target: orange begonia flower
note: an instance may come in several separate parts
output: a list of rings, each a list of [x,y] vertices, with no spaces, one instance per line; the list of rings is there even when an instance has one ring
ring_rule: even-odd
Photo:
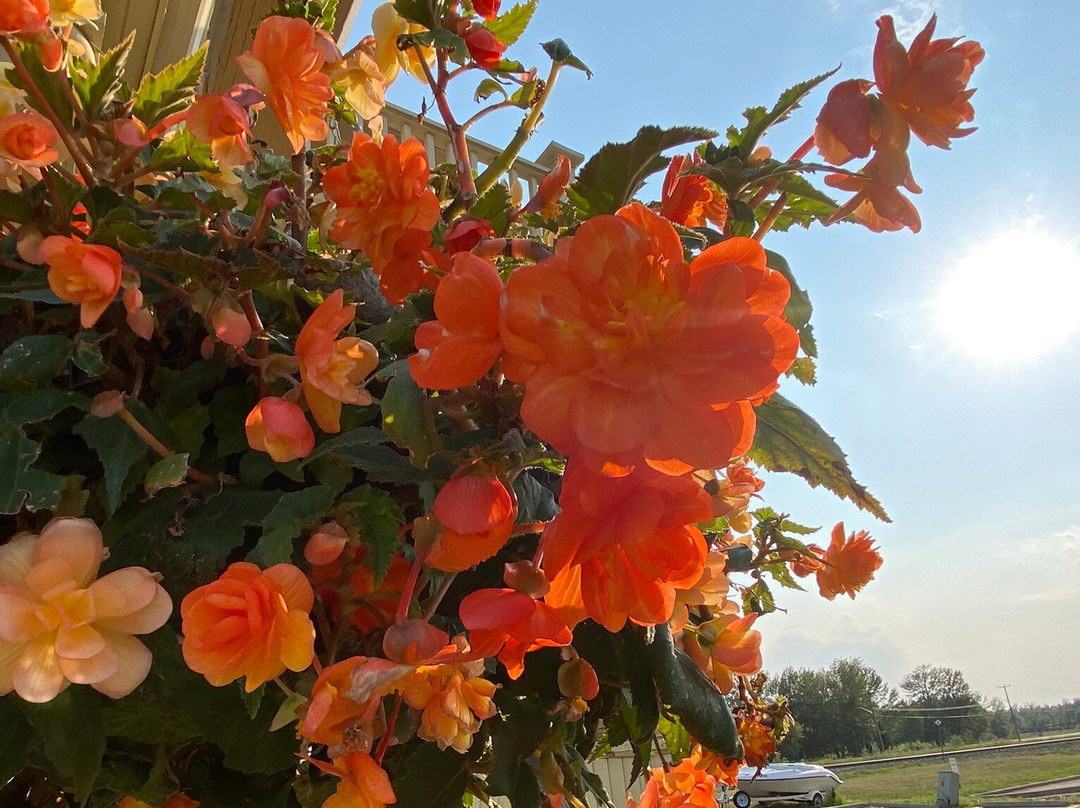
[[[867,157],[880,135],[880,103],[877,98],[866,94],[873,83],[862,79],[851,79],[837,84],[830,92],[817,119],[814,135],[815,144],[822,156],[831,164],[842,165],[855,157]]]
[[[50,5],[49,0],[0,0],[0,35],[13,34],[28,34],[37,32],[45,28],[48,22],[50,14]]]
[[[477,14],[486,19],[491,20],[496,18],[500,12],[501,0],[472,0],[473,9]]]
[[[245,420],[245,428],[249,446],[254,450],[268,453],[276,463],[284,463],[305,457],[313,451],[315,440],[314,433],[302,409],[295,403],[276,397],[265,397],[258,402]]]
[[[196,138],[210,145],[214,159],[222,169],[245,165],[254,158],[247,143],[251,135],[250,118],[246,109],[229,96],[218,94],[208,94],[200,97],[190,108],[186,120],[187,127]]]
[[[560,647],[569,645],[573,638],[572,632],[551,606],[512,589],[482,589],[470,593],[461,601],[459,613],[462,622],[469,631],[470,648],[484,657],[498,656],[512,679],[518,679],[524,671],[524,657],[526,653],[544,647]]]
[[[628,796],[628,808],[705,808],[716,808],[717,804],[714,796],[717,785],[716,779],[704,768],[699,765],[699,758],[692,755],[667,771],[663,768],[652,769],[640,805]]]
[[[832,174],[825,178],[826,184],[838,189],[855,192],[855,196],[836,211],[830,219],[830,224],[852,214],[855,220],[873,232],[896,231],[907,227],[915,234],[921,229],[921,219],[915,206],[899,189],[903,187],[914,193],[920,193],[921,189],[914,181],[906,152],[901,148],[888,146],[878,149],[868,164],[861,169],[862,176]]]
[[[848,594],[851,598],[872,579],[884,561],[873,545],[873,540],[865,530],[845,536],[844,523],[840,522],[833,528],[830,545],[824,552],[822,567],[815,572],[820,594],[830,600],[841,594]]]
[[[418,263],[431,243],[430,231],[440,219],[439,200],[428,184],[429,172],[426,148],[414,137],[400,144],[392,135],[386,135],[380,145],[367,135],[359,132],[354,135],[346,163],[328,169],[323,178],[324,191],[337,207],[337,217],[334,221],[330,236],[344,248],[363,250],[379,277],[384,291],[391,302],[399,302],[420,288],[420,274],[410,275],[408,268]]]
[[[782,316],[791,289],[781,274],[767,268],[764,248],[751,238],[732,238],[706,249],[687,266],[680,240],[671,223],[635,202],[614,216],[597,216],[584,223],[573,237],[560,240],[555,255],[538,265],[518,268],[507,283],[502,315],[503,369],[508,379],[526,385],[521,414],[527,426],[562,453],[613,473],[623,473],[641,461],[670,474],[723,466],[749,449],[756,420],[749,399],[771,388],[795,358],[799,337]]]
[[[721,607],[725,603],[730,586],[730,582],[725,572],[727,557],[726,553],[714,551],[709,553],[699,579],[691,587],[677,589],[676,596],[675,609],[670,622],[672,631],[678,631],[689,622],[689,606],[708,606],[712,608]]]
[[[151,652],[131,635],[147,634],[163,626],[171,613],[173,603],[154,574],[140,567],[127,567],[97,578],[105,553],[100,529],[90,520],[79,518],[54,518],[36,535],[21,533],[0,548],[0,697],[14,690],[24,701],[46,703],[71,684],[86,684],[114,699],[128,695],[146,678],[151,666]]]
[[[313,590],[305,575],[292,564],[278,564],[264,571],[252,563],[235,562],[216,581],[193,590],[181,603],[184,660],[191,669],[203,675],[211,685],[222,686],[244,677],[247,693],[288,670],[299,672],[309,668],[313,657],[314,629],[309,614],[314,602]]]
[[[776,752],[776,742],[769,730],[754,716],[738,716],[737,721],[737,727],[739,736],[744,748],[745,765],[762,768],[768,765],[768,758]]]
[[[732,788],[737,787],[739,770],[743,762],[741,758],[727,758],[716,755],[699,745],[695,745],[692,755],[697,761],[697,767],[703,769],[715,778],[718,784],[725,784]]]
[[[402,69],[419,81],[427,83],[423,65],[433,66],[435,62],[435,49],[428,45],[419,49],[421,55],[417,56],[417,48],[400,50],[397,45],[400,36],[425,32],[427,29],[420,25],[408,21],[397,12],[393,2],[387,2],[377,7],[372,15],[371,28],[375,41],[375,59],[382,71],[384,81],[387,86],[394,81],[398,73]]]
[[[454,255],[458,253],[471,251],[484,238],[494,237],[495,233],[489,220],[476,218],[471,216],[464,216],[457,219],[445,232],[443,238],[447,253]]]
[[[791,568],[794,574],[801,578],[807,577],[809,575],[815,573],[823,567],[822,559],[826,552],[819,546],[815,544],[810,544],[806,547],[811,551],[812,555],[797,554],[790,562]]]
[[[503,54],[508,46],[499,41],[493,32],[481,24],[472,24],[463,35],[469,55],[478,66],[484,69],[489,70],[497,68],[501,62]]]
[[[364,406],[372,402],[371,394],[361,385],[378,366],[379,360],[378,350],[371,343],[356,337],[337,339],[338,334],[355,318],[355,305],[343,305],[344,293],[339,289],[330,295],[310,316],[298,335],[295,346],[295,354],[299,364],[304,398],[316,422],[323,431],[333,433],[340,432],[340,416],[343,403]]]
[[[679,155],[672,159],[663,183],[659,213],[668,220],[685,227],[702,227],[709,221],[722,230],[726,224],[728,212],[726,198],[720,190],[704,176],[685,174],[691,167],[704,162],[696,152],[690,155]]]
[[[118,252],[107,246],[87,244],[74,238],[59,236],[50,236],[42,241],[39,250],[40,257],[50,266],[47,277],[51,289],[62,300],[80,304],[80,322],[83,328],[90,328],[95,324],[119,291],[123,268],[122,258]]]
[[[333,760],[332,767],[324,764],[318,767],[342,778],[334,794],[324,801],[322,808],[382,808],[397,801],[387,774],[369,754],[361,751],[355,751]]]
[[[41,168],[52,164],[60,157],[56,145],[58,134],[54,126],[44,116],[32,111],[11,114],[0,119],[0,158],[26,170],[37,179],[41,178]]]
[[[523,209],[522,213],[539,213],[546,216],[554,215],[556,206],[569,184],[572,175],[573,167],[570,158],[564,154],[558,154],[556,166],[541,179],[536,193]]]
[[[303,150],[306,140],[322,141],[330,134],[326,117],[329,113],[328,104],[334,97],[329,76],[321,71],[327,60],[327,49],[316,29],[304,19],[279,16],[265,18],[257,29],[252,50],[237,57],[237,64],[257,88],[266,95],[268,105],[283,128],[295,154]]]
[[[409,357],[410,374],[420,387],[437,390],[449,390],[467,386],[479,380],[491,369],[502,350],[499,319],[503,284],[497,269],[491,262],[470,253],[459,253],[454,258],[453,269],[440,283],[435,296],[434,307],[437,320],[422,323],[415,333],[417,352]]]
[[[544,568],[556,591],[555,603],[548,597],[549,604],[561,609],[573,596],[557,590],[566,566],[580,566],[580,599],[589,616],[612,631],[620,630],[628,618],[643,625],[665,622],[673,615],[676,589],[687,589],[700,579],[706,556],[706,541],[694,523],[710,519],[709,495],[688,476],[672,477],[642,467],[627,477],[614,478],[595,473],[572,458],[567,467],[560,498],[562,510],[548,526],[540,542]]]
[[[354,671],[366,662],[365,657],[353,657],[325,668],[313,685],[308,709],[300,728],[301,735],[312,742],[334,747],[344,743],[346,733],[361,725],[372,721],[379,702],[377,697],[361,702],[356,701],[347,694],[352,685]]]
[[[517,503],[515,497],[499,478],[482,467],[473,466],[459,470],[439,491],[432,506],[431,515],[437,533],[431,550],[424,560],[428,566],[450,572],[465,570],[495,555],[509,539],[517,516]]]
[[[761,634],[752,627],[758,615],[753,613],[743,617],[730,613],[721,613],[711,620],[697,627],[696,633],[697,641],[707,648],[711,661],[712,676],[721,692],[729,693],[734,685],[733,675],[752,675],[762,668],[762,657],[760,652]]]
[[[897,40],[892,16],[884,15],[877,22],[879,29],[873,60],[875,80],[884,102],[897,110],[915,135],[928,145],[949,149],[950,139],[966,136],[975,131],[974,127],[963,128],[962,124],[973,120],[975,113],[969,100],[976,90],[966,88],[975,68],[985,58],[984,50],[977,41],[959,42],[959,38],[931,40],[937,23],[933,15],[923,30],[916,36],[909,51]]]

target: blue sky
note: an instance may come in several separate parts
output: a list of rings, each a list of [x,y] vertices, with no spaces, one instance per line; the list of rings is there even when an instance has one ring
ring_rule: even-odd
[[[596,73],[591,82],[572,70],[564,73],[526,156],[536,156],[552,138],[590,155],[606,141],[628,139],[642,124],[700,124],[723,130],[749,105],[770,104],[784,87],[843,63],[838,78],[873,77],[870,63],[877,15],[893,13],[902,38],[908,39],[937,10],[940,35],[963,35],[981,42],[989,55],[974,75],[977,132],[944,152],[912,142],[912,167],[925,193],[914,198],[924,222],[923,232],[876,235],[850,224],[770,236],[765,244],[785,255],[813,299],[821,356],[817,388],[784,390],[817,416],[848,452],[857,476],[884,502],[895,522],[887,526],[795,478],[770,477],[764,493],[769,504],[806,523],[869,529],[880,542],[886,566],[857,600],[825,602],[814,593],[782,593],[790,612],[761,619],[766,668],[827,665],[835,656],[860,655],[892,683],[921,662],[958,667],[984,695],[999,696],[1007,683],[1014,701],[1051,702],[1080,695],[1080,585],[1080,271],[1075,214],[1080,178],[1074,150],[1080,125],[1079,58],[1071,43],[1080,12],[1067,2],[1014,3],[995,0],[670,0],[542,0],[533,26],[511,54],[528,64],[546,65],[537,43],[560,35]],[[825,95],[820,91],[767,141],[779,157],[790,153],[810,132]],[[519,121],[509,113],[490,116],[474,133],[495,144],[506,141]],[[417,109],[423,88],[404,76],[389,94],[394,102]],[[472,105],[469,86],[456,104],[462,111]]]

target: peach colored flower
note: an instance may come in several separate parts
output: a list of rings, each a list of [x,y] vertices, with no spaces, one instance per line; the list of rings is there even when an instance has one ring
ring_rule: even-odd
[[[495,715],[498,711],[492,699],[497,687],[494,683],[482,677],[484,666],[481,660],[422,666],[402,680],[399,687],[406,703],[411,707],[421,711],[421,723],[418,734],[422,739],[435,742],[442,750],[451,747],[462,754],[469,749],[482,721]]]
[[[333,760],[332,766],[319,765],[323,770],[342,778],[334,794],[324,801],[322,808],[382,808],[397,801],[387,774],[370,755],[360,751],[356,751]]]
[[[471,466],[458,471],[438,492],[431,510],[432,525],[436,532],[434,543],[430,552],[424,560],[427,565],[436,569],[454,572],[467,569],[496,554],[510,537],[517,514],[517,504],[514,495],[495,474],[481,466]]]
[[[43,30],[48,23],[50,12],[49,0],[0,0],[0,35],[13,34],[30,34]]]
[[[322,72],[328,53],[318,31],[305,19],[276,16],[271,16],[263,20],[256,32],[252,50],[237,57],[237,63],[254,85],[266,95],[268,105],[283,128],[295,154],[303,150],[306,140],[321,141],[329,135],[329,127],[325,117],[330,113],[327,105],[334,97],[329,76]]]
[[[354,337],[337,339],[339,332],[354,321],[356,306],[343,304],[344,292],[339,289],[334,292],[312,313],[298,335],[295,346],[295,354],[299,364],[304,398],[316,422],[323,431],[333,433],[340,431],[340,416],[343,402],[364,407],[372,402],[371,394],[362,386],[367,377],[378,367],[379,359],[378,350],[370,342]]]
[[[345,100],[363,120],[367,121],[378,117],[385,105],[385,93],[387,85],[382,71],[373,54],[362,47],[357,47],[348,58],[337,65],[331,75],[332,82],[342,89]]]
[[[687,266],[680,239],[670,222],[635,202],[613,216],[597,216],[585,222],[572,238],[561,239],[554,256],[537,265],[520,267],[507,281],[502,314],[503,370],[507,378],[526,385],[521,418],[535,434],[561,452],[606,473],[624,473],[641,463],[673,475],[697,468],[719,468],[749,449],[756,421],[750,399],[770,390],[797,355],[798,335],[782,316],[791,289],[782,275],[768,268],[763,247],[751,238],[732,238],[706,249]]]
[[[364,133],[356,133],[349,149],[347,163],[327,169],[323,183],[326,194],[337,205],[337,214],[330,233],[330,237],[346,249],[362,249],[379,276],[384,292],[391,302],[399,302],[420,288],[420,274],[408,272],[409,267],[421,261],[423,252],[431,245],[431,230],[440,218],[439,200],[428,184],[429,172],[426,150],[417,138],[410,138],[399,145],[392,135],[385,136],[380,144]]]
[[[708,555],[700,577],[692,586],[685,589],[677,589],[674,611],[670,621],[672,631],[677,631],[685,626],[689,621],[689,606],[708,606],[714,609],[721,607],[726,601],[731,584],[725,572],[727,560],[726,552],[712,551]]]
[[[314,566],[326,565],[335,561],[343,552],[349,539],[348,531],[334,520],[323,524],[313,532],[305,546],[304,551],[305,559]]]
[[[54,126],[43,116],[33,111],[27,111],[8,115],[0,119],[0,158],[26,170],[37,179],[41,178],[41,168],[52,164],[60,157],[56,145],[58,134]]]
[[[672,477],[641,466],[629,476],[614,478],[593,471],[572,457],[567,466],[559,502],[563,510],[549,523],[541,540],[542,563],[553,589],[546,601],[560,611],[575,604],[576,596],[563,577],[567,567],[580,567],[580,601],[589,616],[613,632],[620,630],[628,618],[644,626],[668,621],[674,613],[676,589],[687,589],[701,578],[706,556],[706,541],[694,523],[710,519],[709,495],[688,476]]]
[[[872,579],[884,561],[877,551],[869,534],[865,530],[845,536],[844,522],[840,522],[833,528],[830,545],[824,552],[821,567],[815,571],[820,594],[830,600],[841,594],[848,594],[851,598]]]
[[[932,16],[923,30],[915,37],[909,51],[897,40],[892,16],[884,15],[877,22],[879,31],[874,53],[874,76],[884,102],[900,112],[913,133],[928,145],[949,149],[950,139],[970,135],[976,128],[961,126],[974,119],[974,111],[969,100],[976,90],[966,88],[975,68],[985,57],[984,49],[975,41],[959,42],[959,38],[931,40],[936,26],[936,15]]]
[[[295,403],[276,397],[265,397],[258,402],[245,420],[245,428],[249,446],[254,450],[268,453],[276,462],[283,463],[305,457],[313,451],[315,440],[314,433],[302,409]]]
[[[53,23],[62,26],[77,23],[97,20],[104,16],[100,0],[51,0],[51,15]]]
[[[499,320],[503,284],[497,269],[491,262],[470,253],[460,253],[455,256],[452,271],[442,279],[435,296],[434,307],[437,320],[422,323],[415,333],[417,352],[409,357],[410,373],[419,386],[436,390],[448,390],[468,386],[487,374],[502,351]]]
[[[193,590],[181,603],[184,660],[191,669],[203,675],[211,685],[223,686],[243,677],[247,693],[288,670],[299,672],[311,665],[315,632],[309,614],[314,602],[314,594],[306,576],[292,564],[279,564],[263,570],[251,563],[235,562],[216,581]]]
[[[187,127],[196,138],[210,145],[214,159],[223,170],[233,167],[245,165],[254,159],[247,142],[251,136],[250,118],[246,109],[229,96],[218,94],[208,94],[200,97],[189,109],[186,120]]]
[[[752,627],[758,615],[752,613],[743,617],[730,613],[722,613],[697,628],[698,642],[707,649],[711,660],[712,676],[721,692],[729,693],[734,685],[733,675],[751,675],[761,670],[762,658],[760,651],[761,633]]]
[[[151,652],[131,635],[147,634],[163,626],[172,611],[172,602],[155,575],[140,567],[127,567],[97,578],[99,567],[106,555],[100,531],[90,519],[54,518],[36,535],[22,533],[0,547],[0,697],[13,690],[25,701],[47,703],[70,684],[86,684],[114,699],[130,694],[146,677],[151,667]]]
[[[422,26],[408,21],[397,12],[393,2],[387,2],[377,7],[372,15],[371,28],[375,41],[375,50],[374,57],[382,72],[385,85],[389,86],[395,79],[399,71],[404,70],[418,81],[426,82],[423,65],[433,66],[435,61],[435,49],[429,46],[422,47],[418,56],[416,47],[403,51],[398,49],[397,42],[401,35],[421,33],[428,30]]]
[[[119,253],[107,246],[88,244],[73,238],[61,236],[50,236],[42,241],[39,251],[41,257],[49,266],[47,278],[51,289],[62,300],[80,304],[80,322],[83,328],[89,328],[93,326],[118,293],[122,276],[123,261]]]
[[[253,331],[249,320],[238,302],[229,294],[224,294],[216,298],[209,311],[209,320],[215,336],[222,341],[236,348],[242,348],[250,339]]]
[[[660,215],[676,224],[688,227],[702,227],[709,221],[722,231],[726,223],[728,214],[726,198],[720,190],[704,176],[684,173],[694,166],[704,161],[696,152],[689,155],[678,155],[672,159],[663,183],[659,211]]]
[[[713,516],[726,518],[732,531],[743,534],[750,530],[752,521],[748,511],[751,499],[764,487],[764,482],[757,477],[748,460],[744,457],[731,463],[721,473],[713,472],[713,479],[706,482],[705,486],[712,498]]]

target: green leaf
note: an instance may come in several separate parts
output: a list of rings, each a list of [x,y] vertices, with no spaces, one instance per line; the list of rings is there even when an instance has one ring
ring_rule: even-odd
[[[290,561],[293,551],[293,542],[304,529],[311,527],[325,516],[333,504],[336,492],[327,486],[313,486],[299,491],[281,495],[279,501],[262,521],[263,533],[256,546],[248,556],[248,560],[265,567]]]
[[[18,708],[19,701],[15,696],[7,698],[0,698],[0,726],[3,730],[0,734],[0,783],[6,783],[28,764],[28,751],[33,738],[33,730]]]
[[[104,336],[88,332],[81,332],[76,338],[72,360],[77,367],[92,377],[98,377],[104,374],[110,367],[101,354],[100,343]]]
[[[590,80],[592,77],[592,72],[579,58],[574,55],[566,42],[561,39],[556,39],[541,44],[541,46],[553,62],[577,69],[585,73]]]
[[[77,802],[86,800],[100,771],[105,748],[105,735],[101,713],[101,698],[98,693],[86,686],[71,686],[46,704],[27,704],[23,706],[24,713],[44,742],[46,756],[58,774],[64,787],[73,792]]]
[[[753,562],[753,549],[745,545],[737,544],[729,547],[726,555],[725,572],[737,572],[749,570]]]
[[[499,725],[493,741],[493,767],[487,779],[489,795],[506,795],[510,804],[517,808],[539,808],[541,792],[536,772],[528,763],[551,730],[551,721],[542,702],[536,699],[513,700],[500,705],[503,720]]]
[[[665,129],[650,125],[643,127],[630,142],[616,144],[610,143],[601,148],[580,170],[576,180],[568,190],[569,197],[585,216],[612,214],[631,200],[650,175],[664,169],[669,163],[668,159],[660,156],[664,150],[716,136],[714,131],[698,127],[680,127]]]
[[[395,0],[395,8],[397,13],[408,20],[418,23],[429,29],[434,29],[438,25],[436,0]]]
[[[505,98],[509,97],[506,91],[499,82],[489,77],[482,80],[479,84],[474,94],[474,99],[477,103],[490,97],[496,93],[500,93]]]
[[[527,0],[526,2],[517,4],[494,20],[485,22],[485,27],[494,34],[500,43],[507,46],[513,45],[525,31],[531,20],[538,4],[538,0]]]
[[[383,419],[383,429],[392,441],[402,448],[407,448],[415,463],[422,467],[438,447],[438,438],[432,414],[426,403],[426,396],[408,372],[399,372],[390,381],[381,403]]]
[[[461,808],[463,796],[472,779],[469,769],[470,759],[452,750],[440,750],[434,743],[421,743],[416,750],[395,767],[393,781],[397,801],[393,808]]]
[[[305,465],[322,457],[329,456],[337,457],[347,462],[351,462],[351,458],[358,447],[366,447],[380,444],[388,439],[387,434],[377,427],[366,426],[350,430],[322,442],[300,464]]]
[[[97,453],[104,470],[107,512],[111,515],[120,503],[124,485],[132,469],[147,456],[148,448],[139,436],[116,415],[104,419],[90,414],[74,427],[73,433],[83,438],[87,445]]]
[[[493,187],[477,200],[470,212],[474,216],[480,219],[486,219],[490,222],[495,233],[504,233],[507,227],[511,206],[509,188],[501,183],[496,183]]]
[[[33,510],[52,509],[58,506],[67,482],[66,478],[43,470],[31,468],[41,453],[41,444],[27,437],[22,428],[5,417],[0,417],[0,514],[16,514],[24,507]]]
[[[9,388],[20,383],[34,385],[51,380],[61,372],[71,355],[74,346],[72,340],[67,337],[59,335],[29,335],[21,338],[10,344],[0,355],[0,386]]]
[[[833,75],[839,70],[839,66],[834,69],[785,90],[771,110],[766,111],[764,107],[753,107],[746,110],[744,114],[748,124],[740,131],[732,129],[728,133],[731,144],[738,147],[740,153],[744,159],[749,158],[757,146],[761,138],[770,127],[787,119],[791,112],[798,108],[804,97],[816,87]]]
[[[6,74],[8,81],[18,89],[25,91],[25,103],[47,117],[50,111],[54,112],[59,121],[70,130],[74,119],[74,114],[70,103],[56,75],[45,70],[37,51],[37,46],[28,42],[21,42],[17,39],[12,42],[33,82],[39,90],[47,103],[47,107],[40,102],[36,93],[31,92],[22,78],[14,68],[7,69]]]
[[[784,314],[786,319],[799,332],[801,349],[810,357],[816,357],[816,344],[813,337],[813,330],[810,324],[813,308],[808,293],[798,284],[786,259],[778,253],[767,250],[767,266],[779,272],[788,280],[791,292]]]
[[[73,87],[87,115],[92,120],[97,120],[123,87],[122,79],[128,58],[135,39],[136,31],[131,31],[125,40],[115,47],[99,56],[95,64],[88,59],[77,57],[71,60],[69,72]]]
[[[189,455],[185,453],[172,455],[154,463],[147,472],[144,479],[144,487],[148,496],[152,496],[162,489],[181,486],[186,478],[188,467]]]
[[[193,102],[201,81],[209,43],[205,43],[199,50],[156,74],[145,76],[134,94],[132,113],[150,129],[171,114],[184,110]]]
[[[669,712],[677,716],[692,737],[713,753],[727,757],[742,757],[743,751],[734,720],[724,697],[712,681],[685,652],[675,647],[668,626],[662,624],[645,629],[634,628],[631,635],[640,642],[641,660],[654,678],[660,699],[668,708]]]
[[[810,416],[782,395],[775,394],[769,401],[757,408],[757,431],[749,456],[758,465],[769,470],[794,473],[806,480],[812,487],[823,486],[842,499],[847,499],[886,523],[891,521],[881,504],[866,488],[855,480],[847,462],[846,456],[831,436]]]
[[[346,528],[359,535],[368,548],[366,563],[374,572],[376,586],[381,582],[401,545],[398,529],[405,521],[404,513],[393,497],[384,490],[365,485],[353,490],[343,497],[338,517]]]
[[[191,172],[203,171],[216,172],[218,167],[213,158],[210,145],[199,140],[185,127],[167,137],[152,153],[149,162],[150,167],[163,171],[180,169]]]
[[[33,221],[34,217],[34,212],[32,204],[24,195],[5,189],[0,189],[0,221],[12,223],[23,224]]]
[[[274,732],[285,727],[298,720],[297,710],[302,706],[307,704],[309,699],[301,694],[293,692],[289,695],[281,705],[274,717],[270,725],[270,732]]]
[[[518,516],[517,521],[524,524],[536,522],[547,522],[554,518],[559,511],[554,493],[528,472],[518,475],[514,480],[513,485],[518,502]]]

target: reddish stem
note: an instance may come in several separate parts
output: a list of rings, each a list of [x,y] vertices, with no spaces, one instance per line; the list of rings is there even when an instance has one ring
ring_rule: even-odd
[[[751,209],[755,209],[770,194],[779,186],[780,180],[775,178],[762,187],[747,203]],[[789,162],[793,161],[800,160],[804,157],[811,151],[815,144],[815,139],[812,134],[801,146],[792,153]]]
[[[398,693],[396,697],[387,722],[387,726],[376,753],[374,757],[376,763],[381,765],[392,738],[393,732],[400,710],[403,700],[403,693]]]
[[[786,204],[788,197],[786,192],[780,194],[778,198],[766,216],[762,221],[752,238],[760,242],[773,226]]]
[[[445,53],[440,52],[438,62],[438,80],[433,74],[422,54],[419,46],[415,46],[418,57],[449,135],[454,153],[460,194],[467,207],[471,207],[471,203],[478,196],[469,153],[465,130],[455,119],[446,96],[446,88],[450,75],[446,72]]]

